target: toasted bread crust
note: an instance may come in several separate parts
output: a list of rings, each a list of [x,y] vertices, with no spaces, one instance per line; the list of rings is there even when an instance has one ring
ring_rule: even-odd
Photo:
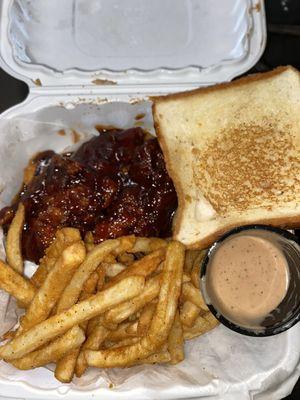
[[[154,123],[154,126],[159,143],[164,155],[165,162],[167,170],[173,181],[176,191],[178,199],[178,207],[175,216],[173,220],[173,236],[174,238],[178,235],[181,222],[183,218],[183,212],[185,205],[186,201],[185,199],[183,187],[181,186],[181,182],[179,177],[176,173],[171,166],[170,162],[171,156],[165,139],[160,129],[159,123],[156,118],[156,104],[157,103],[153,102],[152,107],[152,111]]]
[[[215,92],[222,90],[231,89],[235,87],[240,87],[256,81],[266,80],[267,79],[272,78],[286,71],[291,70],[299,74],[300,77],[300,72],[295,68],[291,66],[280,66],[272,70],[267,72],[251,74],[233,81],[220,83],[210,86],[206,87],[202,87],[188,91],[177,93],[172,93],[167,95],[159,96],[154,96],[150,97],[154,104],[157,103],[166,101],[170,99],[181,99],[186,97],[190,97],[194,95],[210,93]]]
[[[255,224],[268,225],[276,227],[279,227],[283,229],[293,229],[300,228],[300,215],[293,217],[275,218],[255,220],[251,221],[251,224],[251,225]],[[187,249],[196,250],[200,250],[205,249],[209,247],[217,240],[227,232],[236,227],[236,224],[229,224],[225,227],[223,227],[212,234],[206,237],[202,240],[197,241],[193,243],[186,245]],[[241,222],[238,226],[244,226],[250,224],[249,222]],[[174,232],[174,239],[176,239],[176,235]]]

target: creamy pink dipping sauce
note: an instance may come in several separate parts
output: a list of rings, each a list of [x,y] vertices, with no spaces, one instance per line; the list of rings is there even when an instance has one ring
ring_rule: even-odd
[[[227,319],[239,325],[247,327],[259,327],[268,314],[275,310],[284,298],[288,289],[289,279],[289,272],[287,260],[278,246],[272,241],[248,231],[230,237],[220,244],[211,258],[206,276],[206,287],[207,293],[214,307]]]

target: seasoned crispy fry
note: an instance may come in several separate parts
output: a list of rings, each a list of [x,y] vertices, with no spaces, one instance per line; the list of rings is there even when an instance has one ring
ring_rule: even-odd
[[[72,244],[81,240],[81,238],[79,230],[74,228],[69,228],[67,227],[57,231],[55,238],[53,242],[47,249],[44,256],[41,260],[38,268],[34,274],[31,279],[31,283],[35,286],[39,288],[43,283],[46,278],[48,273],[54,266],[64,249],[65,249]]]
[[[76,326],[72,328],[62,336],[58,338],[51,343],[42,348],[32,352],[19,359],[13,360],[11,362],[17,369],[25,370],[39,367],[58,360],[65,354],[82,344],[85,339],[85,335],[80,327]]]
[[[86,331],[88,338],[92,332],[97,326],[102,325],[103,316],[101,315],[99,315],[95,317],[90,319],[88,322],[87,331]]]
[[[140,316],[138,323],[137,332],[140,336],[145,335],[148,330],[154,314],[156,308],[156,304],[152,302],[152,303],[147,304],[143,309]]]
[[[106,272],[105,267],[104,269],[100,263],[100,265],[96,270],[98,277],[97,287],[97,291],[98,291],[102,290],[105,282]]]
[[[135,259],[133,254],[125,253],[118,256],[118,262],[119,262],[127,266],[133,263]]]
[[[79,377],[83,375],[88,366],[86,362],[84,354],[84,350],[88,349],[93,350],[98,350],[103,342],[105,341],[110,332],[110,331],[101,325],[98,325],[90,335],[87,339],[85,343],[83,345],[77,360],[75,367],[75,373],[77,377]]]
[[[183,275],[183,283],[190,282],[191,280],[191,279],[190,275],[189,275],[185,273]]]
[[[200,311],[199,307],[198,307],[193,303],[189,301],[186,301],[183,305],[180,311],[180,319],[182,324],[186,326],[191,327],[195,322],[195,321],[199,315]]]
[[[81,346],[64,356],[57,362],[55,370],[55,375],[57,379],[63,382],[69,382],[73,379],[77,359],[81,350]],[[83,289],[80,295],[80,301],[88,299],[91,295],[95,293],[98,280],[98,276],[97,272],[92,273],[83,286]],[[65,311],[67,309],[63,303],[60,303],[60,309],[57,309],[57,313]],[[80,325],[84,332],[86,333],[88,322],[87,320]]]
[[[118,325],[117,323],[107,321],[101,316],[102,317],[101,320],[102,325],[107,329],[112,331],[117,329]]]
[[[92,273],[83,285],[82,294],[85,293],[87,296],[92,294],[94,293],[97,286],[98,280],[99,279],[97,271],[93,272],[95,273]]]
[[[106,276],[110,278],[114,277],[120,273],[127,268],[126,267],[124,264],[115,262],[116,263],[109,264],[108,262],[105,267],[106,275]]]
[[[84,343],[84,347],[88,349],[95,349],[99,348],[101,344],[106,338],[110,332],[104,327],[100,325],[98,325],[90,335],[87,339],[88,340]]]
[[[110,349],[122,348],[122,347],[131,345],[136,343],[140,341],[140,338],[136,337],[129,337],[131,338],[126,338],[121,340],[118,342],[111,342],[110,345]]]
[[[140,336],[137,331],[138,325],[138,320],[131,322],[129,322],[129,325],[127,329],[126,330],[126,331],[128,335],[136,336]]]
[[[136,239],[133,236],[123,237],[124,238],[118,239],[108,240],[94,247],[92,251],[88,253],[85,260],[77,270],[74,274],[69,284],[66,288],[62,295],[58,304],[58,309],[61,309],[61,302],[67,308],[73,305],[78,299],[83,286],[83,285],[89,277],[97,268],[102,261],[112,252],[116,254],[123,252],[132,247]]]
[[[63,383],[68,383],[72,381],[76,364],[80,351],[81,347],[77,347],[64,355],[62,359],[58,360],[57,364],[56,365],[54,374],[57,380],[58,380]]]
[[[190,274],[191,271],[195,260],[198,255],[199,251],[195,250],[187,250],[185,254],[184,272],[188,274]]]
[[[165,249],[159,249],[141,259],[136,261],[113,278],[103,287],[106,288],[111,286],[122,279],[126,276],[137,275],[141,275],[145,277],[149,276],[152,273],[156,270],[158,266],[161,262],[165,254]]]
[[[25,214],[25,210],[24,206],[20,201],[18,208],[14,217],[11,223],[7,234],[6,243],[6,255],[8,264],[17,272],[21,274],[23,273],[23,262],[21,240],[22,232],[24,224]]]
[[[106,338],[110,331],[108,330],[103,326],[99,324],[95,328],[88,337],[86,342],[85,343],[85,347],[88,348],[99,348],[101,344]]]
[[[200,272],[202,261],[204,257],[205,253],[205,251],[200,251],[194,261],[194,263],[193,267],[191,271],[191,281],[196,288],[200,289]]]
[[[88,252],[92,250],[95,246],[94,242],[94,238],[92,232],[90,232],[90,231],[86,233],[84,238],[84,242],[86,246],[86,248]]]
[[[193,338],[201,335],[211,330],[219,324],[219,323],[215,317],[209,312],[206,313],[206,314],[198,316],[196,320],[194,326],[190,327],[183,326],[184,334],[184,339],[186,340],[193,339]]]
[[[207,311],[208,309],[202,297],[200,290],[195,287],[192,283],[188,282],[182,285],[182,297],[183,301],[187,301],[187,300],[193,303],[198,307],[203,310]]]
[[[104,316],[104,323],[120,323],[127,319],[127,318],[135,313],[158,296],[160,288],[161,275],[158,275],[146,281],[144,291],[139,295],[129,301],[122,303],[115,307],[107,311]]]
[[[33,326],[46,319],[57,302],[66,286],[72,278],[74,272],[83,261],[85,257],[85,247],[83,242],[77,242],[66,248],[52,269],[47,276],[39,291],[37,292],[25,314],[20,324],[20,327],[18,333],[29,329]]]
[[[128,300],[138,295],[144,289],[144,278],[140,276],[132,276],[125,279],[108,289],[98,293],[86,300],[76,304],[67,311],[51,317],[18,336],[8,343],[0,347],[0,358],[7,360],[17,359],[41,346],[61,334],[65,332],[72,327],[90,319],[104,312],[111,307],[117,304]]]
[[[4,290],[8,293],[14,297],[19,301],[26,307],[29,305],[36,293],[36,289],[27,278],[24,277],[19,274],[7,264],[0,260],[0,289]]]
[[[170,364],[176,364],[183,360],[184,360],[184,344],[183,331],[178,311],[177,311],[172,327],[169,334],[168,341],[168,349],[170,356]]]
[[[116,259],[116,255],[114,254],[110,254],[106,256],[105,259],[105,263],[108,264],[112,264],[117,262]],[[121,251],[120,254],[122,254]]]
[[[73,378],[76,364],[81,348],[81,346],[64,355],[60,360],[57,361],[55,369],[55,374],[56,378],[62,382],[70,382]],[[94,273],[92,273],[83,286],[83,289],[80,295],[80,301],[85,300],[95,293],[96,288],[98,280],[98,275],[95,271]],[[60,308],[57,308],[56,313],[64,312],[67,308],[65,304],[61,302],[60,304]],[[80,325],[83,331],[86,332],[88,322],[86,321]]]
[[[4,341],[5,340],[10,340],[15,336],[16,332],[17,331],[15,331],[10,330],[6,332],[2,335],[1,339]]]
[[[109,336],[109,340],[112,341],[116,342],[131,337],[135,337],[140,335],[137,335],[137,327],[138,323],[139,322],[136,321],[132,322],[125,322],[119,325],[116,330],[110,332]]]
[[[158,238],[144,238],[141,237],[137,238],[136,242],[131,251],[130,250],[127,252],[134,253],[143,253],[147,254],[152,252],[158,249],[167,247],[167,243],[165,240]]]
[[[88,365],[99,367],[123,367],[129,365],[142,358],[145,358],[157,352],[167,340],[173,323],[177,308],[181,288],[182,280],[184,257],[184,246],[177,242],[170,242],[167,248],[165,266],[163,273],[160,292],[155,314],[152,320],[148,333],[136,343],[114,349],[101,350],[99,351],[86,350],[85,355]]]

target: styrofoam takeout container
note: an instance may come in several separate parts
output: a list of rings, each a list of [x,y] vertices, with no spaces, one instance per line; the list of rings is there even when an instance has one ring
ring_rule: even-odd
[[[0,65],[10,74],[26,82],[30,88],[28,98],[22,103],[4,112],[0,117],[0,206],[7,205],[19,188],[22,180],[22,171],[31,156],[38,151],[49,148],[60,151],[73,144],[73,128],[85,139],[96,133],[95,124],[109,125],[124,128],[140,125],[153,132],[150,95],[186,90],[232,79],[251,68],[259,58],[264,48],[266,40],[264,6],[261,0],[79,0],[2,0],[0,12]],[[100,396],[111,399],[180,399],[184,398],[237,399],[279,399],[290,391],[299,374],[300,334],[298,327],[274,338],[247,338],[221,327],[187,344],[185,361],[176,366],[142,366],[123,370],[99,371],[91,370],[87,376],[68,385],[59,384],[48,369],[42,368],[31,371],[19,371],[0,361],[0,398],[59,399],[62,395],[69,399],[91,399]],[[0,333],[15,323],[14,306],[5,294],[0,292]],[[56,135],[62,127],[66,132],[65,136]],[[146,114],[142,120],[135,120],[137,114]],[[112,381],[114,388],[108,388]]]

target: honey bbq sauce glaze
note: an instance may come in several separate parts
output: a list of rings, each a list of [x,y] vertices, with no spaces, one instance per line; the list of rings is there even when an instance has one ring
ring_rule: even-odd
[[[82,144],[76,152],[61,155],[51,151],[40,153],[32,160],[34,175],[28,184],[23,187],[16,201],[9,207],[4,208],[0,213],[0,224],[7,228],[20,200],[25,206],[25,223],[22,241],[24,257],[37,263],[53,239],[57,229],[66,226],[78,228],[83,235],[88,231],[92,231],[96,244],[106,239],[131,234],[142,236],[155,236],[166,237],[170,235],[172,218],[177,206],[177,196],[172,182],[166,170],[163,155],[156,138],[151,137],[139,127],[126,130],[101,130],[97,136]]]

